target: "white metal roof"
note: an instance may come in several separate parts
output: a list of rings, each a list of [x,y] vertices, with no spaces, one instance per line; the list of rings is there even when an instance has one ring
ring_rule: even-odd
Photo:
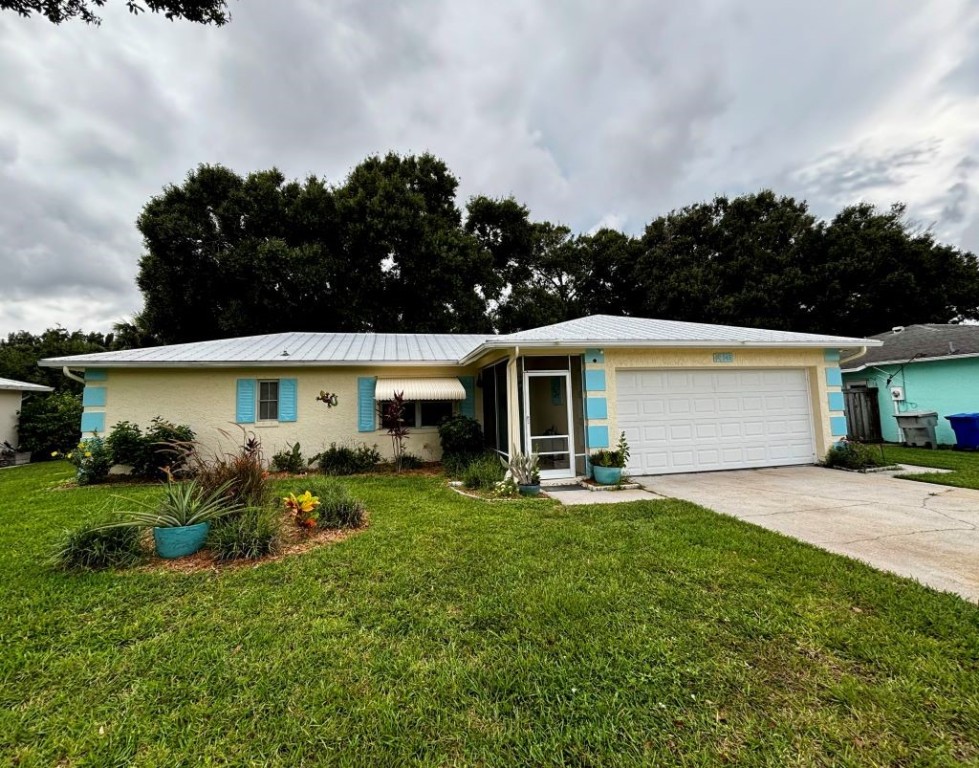
[[[4,378],[0,378],[0,390],[13,390],[29,392],[50,392],[54,390],[51,387],[32,383],[8,379]]]
[[[486,339],[487,335],[439,334],[310,333],[294,332],[180,344],[156,347],[44,359],[39,364],[48,367],[161,367],[193,364],[204,366],[261,365],[268,366],[386,364],[418,364],[455,363]]]
[[[652,319],[597,315],[505,335],[436,334],[285,333],[46,359],[39,362],[45,367],[133,367],[346,365],[420,365],[469,363],[488,350],[518,346],[525,348],[553,346],[574,347],[815,347],[832,348],[880,345],[876,340]]]

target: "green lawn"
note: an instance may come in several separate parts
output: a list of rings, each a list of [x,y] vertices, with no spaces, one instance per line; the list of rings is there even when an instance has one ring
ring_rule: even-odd
[[[152,494],[139,488],[53,490],[70,473],[63,463],[0,471],[0,582],[1,586],[0,751],[6,764],[19,766],[362,765],[383,768],[400,765],[953,765],[979,762],[979,608],[945,595],[686,503],[666,501],[562,509],[544,500],[490,504],[456,496],[436,478],[358,478],[350,483],[372,510],[369,529],[339,544],[263,566],[194,574],[136,571],[69,575],[48,570],[41,561],[62,527],[90,518],[114,493]]]
[[[900,463],[954,470],[952,473],[945,473],[902,476],[903,478],[933,483],[966,488],[979,489],[979,452],[964,452],[949,450],[935,450],[886,445],[883,450],[886,460],[893,463]]]

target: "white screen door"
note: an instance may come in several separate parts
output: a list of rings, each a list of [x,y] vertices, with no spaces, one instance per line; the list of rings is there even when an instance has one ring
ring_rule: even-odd
[[[541,479],[574,477],[574,447],[573,413],[571,398],[571,380],[569,371],[527,371],[524,375],[525,438],[527,449],[539,457]]]

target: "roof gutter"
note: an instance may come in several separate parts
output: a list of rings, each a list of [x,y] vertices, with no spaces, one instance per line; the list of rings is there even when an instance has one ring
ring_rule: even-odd
[[[746,348],[776,348],[821,349],[837,347],[843,345],[834,341],[798,341],[794,342],[774,341],[720,340],[686,341],[679,342],[674,340],[591,340],[561,340],[521,340],[521,346],[528,348],[546,348],[565,347],[571,349],[582,349],[594,347],[605,348],[661,348],[720,349],[733,347]],[[475,349],[460,360],[460,364],[468,364],[490,350],[510,348],[509,344],[494,342],[486,342]],[[865,344],[864,350],[870,346],[882,346],[879,340],[859,340]],[[852,346],[853,340],[848,340]]]
[[[875,361],[869,362],[859,367],[844,369],[843,373],[854,373],[878,366],[887,365],[894,365],[901,366],[916,363],[925,363],[935,361],[944,361],[975,358],[979,358],[979,353],[968,353],[966,354],[937,356],[933,357],[915,358],[908,360],[893,360]],[[854,357],[848,359],[856,359],[856,355]]]

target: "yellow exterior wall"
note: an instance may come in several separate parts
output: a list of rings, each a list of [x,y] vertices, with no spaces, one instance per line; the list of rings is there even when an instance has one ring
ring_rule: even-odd
[[[18,390],[0,390],[0,444],[4,441],[18,448],[18,433],[19,413],[22,401],[22,392]]]
[[[839,367],[837,362],[826,362],[823,349],[766,349],[750,348],[733,351],[733,363],[714,363],[714,353],[732,353],[731,348],[709,349],[605,349],[606,392],[610,441],[614,445],[619,433],[616,422],[616,369],[695,368],[714,370],[745,368],[749,369],[768,368],[804,368],[808,373],[817,456],[823,456],[836,439],[832,436],[828,398],[829,391],[839,391],[839,387],[831,388],[827,386],[826,369]],[[588,369],[601,367],[589,364]]]
[[[235,424],[236,408],[236,381],[240,378],[263,379],[295,378],[297,382],[297,420],[293,422],[242,425],[260,438],[266,458],[298,441],[306,458],[329,446],[331,442],[376,445],[385,457],[391,456],[390,439],[384,430],[358,432],[358,377],[403,378],[453,377],[475,374],[475,368],[440,367],[328,368],[271,367],[231,369],[201,368],[171,369],[107,369],[107,395],[105,408],[86,407],[86,412],[104,412],[107,433],[118,422],[128,420],[146,428],[154,416],[190,426],[208,450],[231,450],[239,441],[241,432]],[[437,460],[442,453],[437,428],[411,428],[406,449],[424,460]],[[338,394],[338,406],[330,408],[315,399],[322,390]],[[476,389],[476,415],[481,414],[481,391]],[[221,435],[221,429],[230,434],[230,439]]]

